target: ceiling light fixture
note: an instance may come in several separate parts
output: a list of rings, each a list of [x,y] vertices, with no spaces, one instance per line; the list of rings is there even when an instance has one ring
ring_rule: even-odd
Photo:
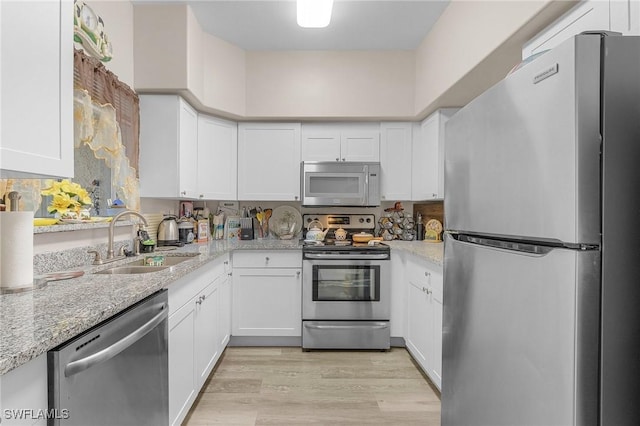
[[[300,27],[309,28],[322,28],[326,27],[330,24],[333,2],[333,0],[297,0],[297,22]]]

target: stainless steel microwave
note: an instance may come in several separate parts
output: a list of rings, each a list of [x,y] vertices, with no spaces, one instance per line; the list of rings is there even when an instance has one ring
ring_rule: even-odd
[[[303,206],[380,206],[380,163],[350,162],[301,162],[301,198]]]

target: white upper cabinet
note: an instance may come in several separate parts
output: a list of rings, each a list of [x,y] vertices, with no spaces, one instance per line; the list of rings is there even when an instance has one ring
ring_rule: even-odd
[[[74,173],[73,124],[73,2],[69,0],[51,1],[0,1],[0,176],[5,177],[72,177]]]
[[[237,123],[204,115],[198,115],[198,156],[197,160],[198,184],[198,198],[210,200],[235,200],[237,196]]]
[[[238,200],[277,201],[297,201],[300,197],[300,131],[301,127],[299,123],[240,123],[238,127]]]
[[[380,152],[381,174],[381,200],[411,200],[412,176],[412,123],[406,122],[389,123],[383,122],[380,126]]]
[[[455,108],[447,108],[438,110],[422,122],[418,134],[414,136],[412,156],[412,179],[411,200],[416,201],[436,199],[442,199],[444,195],[444,163],[445,123],[459,109]]]
[[[580,2],[574,7],[524,45],[522,57],[525,59],[532,55],[554,47],[571,37],[584,31],[603,30],[618,32],[627,35],[640,35],[640,3],[636,0],[588,0]]]
[[[302,128],[302,161],[344,161],[367,162],[380,162],[380,135],[378,125],[371,123],[348,124],[344,123],[335,124],[329,123],[317,124],[305,124]]]
[[[178,95],[140,95],[140,157],[139,161],[140,193],[141,197],[174,198],[199,198],[197,169],[198,151],[198,119],[197,112]]]

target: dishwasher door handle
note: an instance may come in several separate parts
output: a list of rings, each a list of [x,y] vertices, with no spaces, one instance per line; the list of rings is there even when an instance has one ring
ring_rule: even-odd
[[[65,368],[65,377],[69,377],[88,369],[93,366],[108,360],[112,358],[135,343],[146,335],[155,328],[169,316],[164,302],[160,306],[161,312],[157,314],[150,320],[130,334],[113,344],[93,354],[70,363]]]

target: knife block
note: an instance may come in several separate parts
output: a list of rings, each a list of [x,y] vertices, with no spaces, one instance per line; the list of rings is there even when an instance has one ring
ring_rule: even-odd
[[[240,231],[240,239],[243,240],[253,240],[254,238],[253,219],[251,218],[241,218],[240,221],[241,230]]]

